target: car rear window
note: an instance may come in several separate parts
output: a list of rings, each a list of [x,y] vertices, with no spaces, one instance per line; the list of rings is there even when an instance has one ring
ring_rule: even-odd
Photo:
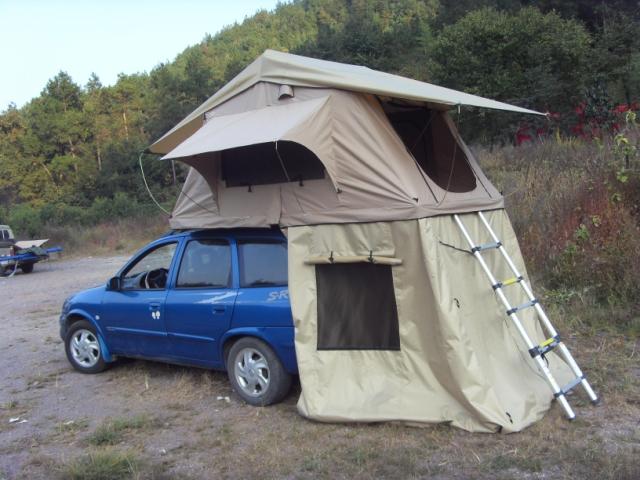
[[[222,288],[230,286],[231,274],[231,253],[229,243],[223,240],[211,240],[204,239],[188,241],[180,266],[177,282],[177,288]]]
[[[280,286],[286,286],[288,281],[287,270],[287,247],[285,243],[277,240],[238,240],[240,272],[240,287]]]

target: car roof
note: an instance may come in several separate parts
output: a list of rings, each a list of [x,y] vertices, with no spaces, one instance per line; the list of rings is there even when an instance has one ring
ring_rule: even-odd
[[[188,236],[195,237],[200,237],[214,235],[218,235],[226,237],[262,237],[260,238],[269,237],[283,239],[285,238],[283,232],[278,228],[238,228],[226,229],[221,228],[217,229],[206,229],[184,230],[177,230],[169,231],[160,238],[167,238],[174,237],[176,238]]]

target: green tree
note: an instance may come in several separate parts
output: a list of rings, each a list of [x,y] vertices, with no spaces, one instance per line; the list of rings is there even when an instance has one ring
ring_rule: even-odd
[[[585,28],[576,21],[563,19],[554,12],[544,14],[534,8],[529,7],[512,14],[487,8],[471,12],[454,24],[444,28],[431,46],[431,62],[433,77],[437,83],[471,93],[545,111],[560,111],[569,109],[580,99],[586,85],[589,51],[591,38]],[[491,139],[504,130],[513,119],[505,115],[496,116],[484,113],[482,117],[472,116],[466,124],[468,133]]]
[[[591,56],[593,69],[597,81],[607,84],[610,95],[617,101],[631,103],[640,90],[640,21],[622,11],[604,8],[600,22],[596,30],[593,50]]]

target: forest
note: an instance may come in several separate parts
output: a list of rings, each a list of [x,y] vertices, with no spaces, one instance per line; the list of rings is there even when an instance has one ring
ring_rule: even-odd
[[[22,234],[36,234],[42,223],[65,224],[90,224],[115,216],[125,216],[148,210],[149,199],[140,176],[138,154],[268,48],[365,66],[552,113],[548,119],[532,124],[521,116],[490,112],[464,112],[459,125],[471,144],[493,145],[517,143],[553,132],[590,139],[618,127],[621,112],[636,108],[640,85],[640,22],[636,1],[437,0],[297,0],[280,4],[272,11],[261,11],[184,50],[172,63],[160,64],[149,73],[121,74],[115,86],[104,86],[94,74],[83,85],[62,71],[47,82],[40,95],[20,108],[9,104],[0,115],[0,221],[9,222]],[[144,155],[144,166],[154,193],[170,206],[184,172]]]
[[[187,48],[170,63],[157,65],[150,73],[122,74],[115,85],[105,86],[95,74],[82,85],[63,71],[47,82],[41,94],[20,108],[10,104],[0,115],[0,223],[10,223],[19,237],[48,236],[73,250],[102,248],[107,251],[131,249],[167,228],[166,218],[152,203],[141,178],[139,160],[143,163],[150,190],[169,211],[184,178],[185,170],[143,152],[153,142],[268,48],[366,66],[550,113],[535,120],[520,115],[464,108],[453,116],[493,182],[502,191],[532,275],[543,277],[542,285],[561,296],[589,293],[599,302],[614,305],[637,305],[640,298],[637,285],[640,281],[640,135],[636,117],[640,92],[640,13],[635,0],[391,0],[297,0],[281,3],[272,11],[261,11]]]

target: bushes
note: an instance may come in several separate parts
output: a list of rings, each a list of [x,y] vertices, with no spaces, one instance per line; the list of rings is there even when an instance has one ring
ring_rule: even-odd
[[[27,204],[22,204],[13,207],[8,217],[7,223],[11,226],[15,235],[32,237],[37,236],[42,224],[39,210]]]
[[[577,301],[585,305],[606,305],[620,311],[627,321],[636,314],[640,300],[640,231],[640,157],[635,149],[620,150],[616,137],[594,142],[559,138],[515,148],[509,147],[493,152],[479,151],[480,160],[489,176],[505,196],[506,206],[519,239],[524,258],[536,286],[544,288],[550,296],[565,303]],[[629,145],[636,146],[640,140],[638,129],[633,123],[624,130]]]
[[[21,204],[14,206],[3,215],[2,221],[10,225],[18,237],[35,237],[50,236],[52,231],[64,226],[79,227],[85,227],[116,220],[148,216],[155,216],[158,212],[155,205],[141,204],[135,199],[122,192],[117,192],[113,198],[97,197],[88,208],[69,205],[63,203],[49,204],[39,207],[28,204]]]

